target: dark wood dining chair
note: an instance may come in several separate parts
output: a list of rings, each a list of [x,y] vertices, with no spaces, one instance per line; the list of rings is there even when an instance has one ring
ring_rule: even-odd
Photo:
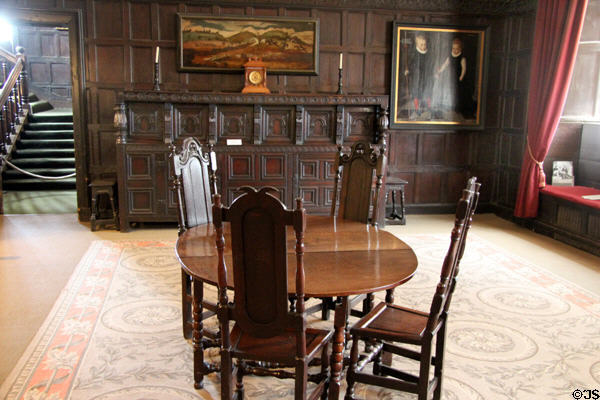
[[[338,146],[334,167],[335,171],[333,197],[330,215],[350,220],[366,223],[377,226],[383,214],[379,216],[379,211],[384,178],[387,168],[385,137],[381,144],[375,145],[362,141],[354,143],[349,154],[343,152],[342,147]],[[374,299],[374,294],[368,294],[351,298],[351,315],[362,316],[372,308]],[[335,307],[332,299],[324,298],[322,308],[322,319],[328,319],[330,312]],[[362,311],[354,309],[355,305],[363,301]],[[393,290],[388,290],[388,295],[393,301]],[[338,192],[339,194],[339,208],[338,205]]]
[[[439,282],[428,313],[382,302],[353,326],[350,331],[353,340],[347,377],[348,385],[345,400],[353,399],[355,382],[360,382],[396,390],[418,394],[418,400],[428,399],[433,392],[433,399],[440,399],[442,383],[445,333],[449,306],[456,282],[459,266],[464,250],[466,239],[478,201],[480,185],[473,176],[468,182],[467,186],[458,202],[454,226],[451,235],[451,242],[443,263]],[[418,375],[405,372],[382,363],[383,355],[391,353],[420,362]],[[359,357],[359,341],[364,341],[370,344],[370,352]],[[373,374],[363,372],[364,367],[373,362]],[[408,348],[401,345],[416,345],[417,349]],[[434,368],[433,376],[430,380],[430,367]],[[435,354],[432,354],[432,348],[435,340]]]
[[[223,206],[219,195],[214,195],[213,220],[216,231],[216,244],[218,256],[218,315],[221,332],[221,399],[231,399],[233,395],[232,378],[235,374],[237,398],[243,398],[243,375],[249,373],[295,379],[295,399],[307,399],[307,384],[309,380],[317,384],[308,398],[312,399],[326,395],[329,373],[328,344],[333,335],[332,331],[308,328],[304,302],[304,291],[305,277],[303,259],[306,218],[301,199],[297,199],[296,210],[290,211],[270,192],[276,190],[270,187],[256,189],[249,187],[241,187],[243,194],[234,200],[229,209]],[[286,247],[286,226],[292,226],[296,237],[295,255],[296,265],[295,271],[288,271],[288,255]],[[296,309],[291,312],[288,307],[288,273],[295,273]],[[226,220],[230,222],[232,257],[226,257],[224,253],[225,242],[223,234],[223,224]],[[309,375],[308,364],[320,354],[321,372]],[[229,301],[227,290],[231,276],[235,282],[233,303]],[[256,362],[266,363],[270,367],[294,367],[294,373],[279,369],[266,368]],[[228,268],[233,268],[233,274],[228,276]],[[234,326],[230,329],[230,321],[235,321]],[[237,360],[234,371],[233,359]]]
[[[378,205],[381,194],[383,178],[386,172],[387,162],[385,145],[375,145],[362,141],[353,144],[349,154],[343,152],[342,146],[338,146],[334,167],[334,189],[330,215],[346,219],[375,225],[379,224]],[[341,177],[341,189],[340,185],[340,175]],[[337,205],[339,196],[339,207]]]
[[[178,231],[179,235],[192,227],[212,222],[212,207],[211,196],[216,193],[216,186],[215,177],[216,163],[212,146],[208,146],[208,151],[204,152],[199,142],[195,138],[189,137],[183,141],[181,151],[177,152],[176,146],[172,145],[170,155],[173,174],[171,181],[171,185],[176,197],[178,208]],[[182,311],[183,333],[186,339],[192,338],[194,318],[192,304],[195,297],[197,302],[200,302],[204,311],[197,317],[202,333],[202,341],[193,340],[195,349],[193,357],[199,357],[199,364],[204,365],[203,356],[203,349],[209,347],[215,347],[219,345],[219,336],[218,332],[203,329],[202,321],[216,314],[216,303],[204,299],[204,284],[200,282],[193,282],[192,277],[182,269],[181,273],[182,289]],[[201,382],[197,382],[197,386],[201,386]],[[203,371],[207,373],[213,371]]]

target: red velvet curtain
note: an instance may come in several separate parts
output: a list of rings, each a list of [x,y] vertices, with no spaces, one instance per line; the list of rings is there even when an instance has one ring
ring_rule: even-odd
[[[536,217],[538,209],[539,188],[546,186],[542,165],[551,143],[560,118],[567,94],[588,0],[539,0],[536,19],[528,104],[527,143],[523,160],[514,216],[528,218]]]

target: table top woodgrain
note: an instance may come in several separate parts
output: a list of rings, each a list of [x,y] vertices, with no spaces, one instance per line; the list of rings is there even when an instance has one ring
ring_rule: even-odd
[[[410,279],[415,273],[418,263],[412,248],[390,233],[366,224],[324,216],[308,216],[304,240],[305,293],[307,297],[327,297],[346,296],[379,291],[396,287]],[[189,229],[180,236],[177,242],[175,251],[183,269],[196,279],[216,285],[217,281],[217,262],[214,229],[212,225],[201,225]],[[288,232],[288,286],[290,294],[295,291],[295,237],[291,228]],[[225,222],[224,227],[226,263],[228,267],[228,282],[233,286],[233,272],[231,254],[229,224]]]

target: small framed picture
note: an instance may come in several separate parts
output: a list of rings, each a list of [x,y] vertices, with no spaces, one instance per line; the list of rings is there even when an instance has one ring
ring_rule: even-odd
[[[573,165],[572,161],[553,161],[552,185],[557,186],[574,186],[574,178]]]

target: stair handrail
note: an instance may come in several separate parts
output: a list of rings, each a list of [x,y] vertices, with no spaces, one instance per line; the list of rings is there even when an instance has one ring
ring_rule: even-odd
[[[4,105],[8,99],[11,94],[13,89],[17,83],[19,77],[23,68],[23,58],[18,58],[13,68],[5,81],[3,86],[1,90],[0,99],[0,105]]]
[[[7,65],[5,60],[1,61],[3,79],[2,86],[0,90],[0,155],[5,156],[9,153],[12,148],[13,139],[17,134],[17,126],[21,124],[21,119],[28,113],[26,112],[28,91],[27,76],[25,68],[26,59],[25,54],[25,50],[21,47],[17,47],[17,55],[13,55],[6,51],[1,49],[0,56],[10,61],[14,59],[14,65],[8,75],[6,73]],[[1,159],[0,161],[0,167],[2,167]]]
[[[2,48],[0,48],[0,57],[2,57],[14,64],[17,62],[17,55],[15,55],[9,52]]]

